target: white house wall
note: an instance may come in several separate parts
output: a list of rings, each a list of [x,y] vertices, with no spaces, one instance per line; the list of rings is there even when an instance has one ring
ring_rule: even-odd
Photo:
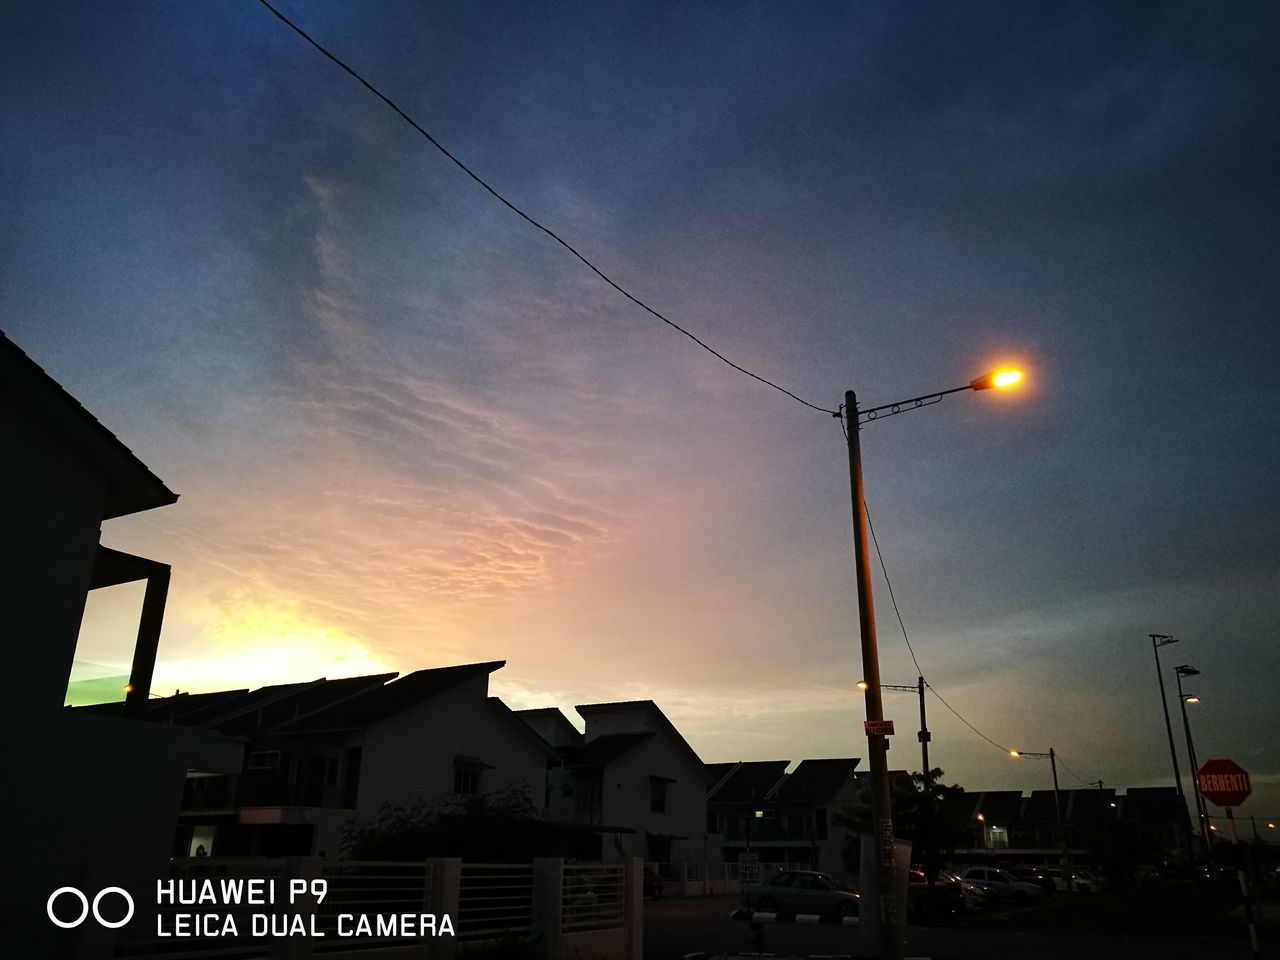
[[[487,703],[487,677],[481,674],[368,728],[364,737],[356,815],[361,822],[375,819],[384,804],[409,807],[418,803],[437,804],[453,798],[455,756],[475,757],[493,766],[480,774],[480,793],[492,794],[510,787],[527,788],[530,799],[542,809],[547,755]]]

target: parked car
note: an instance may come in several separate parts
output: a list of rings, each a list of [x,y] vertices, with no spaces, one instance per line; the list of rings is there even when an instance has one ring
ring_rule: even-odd
[[[1047,875],[1044,868],[1023,866],[1005,868],[1007,872],[1017,880],[1035,884],[1041,888],[1046,895],[1052,895],[1057,888],[1053,879]]]
[[[767,912],[782,912],[827,915],[854,916],[858,914],[859,896],[829,874],[813,871],[781,871],[764,882],[748,884],[743,890],[742,901],[747,908]]]
[[[922,870],[912,869],[908,876],[907,910],[909,922],[935,922],[948,919],[964,912],[967,908],[963,884],[959,877],[940,873],[936,879],[931,891],[926,874]]]
[[[1072,883],[1068,886],[1066,875],[1059,868],[1048,868],[1044,872],[1054,883],[1057,891],[1066,891],[1070,889],[1075,893],[1090,894],[1099,892],[1101,888],[1101,883],[1094,875],[1087,871],[1076,871],[1071,873]]]
[[[982,911],[994,904],[995,898],[992,892],[972,882],[966,880],[957,873],[951,872],[940,874],[957,883],[961,888],[965,910]]]
[[[963,879],[989,891],[995,898],[1003,902],[1011,902],[1019,904],[1028,904],[1045,896],[1044,892],[1038,885],[1017,880],[1004,870],[988,867],[970,867],[962,873]]]

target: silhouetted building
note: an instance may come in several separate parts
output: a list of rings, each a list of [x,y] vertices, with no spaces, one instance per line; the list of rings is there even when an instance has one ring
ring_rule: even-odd
[[[762,862],[808,864],[817,869],[843,874],[846,830],[834,821],[838,813],[856,803],[858,789],[854,771],[859,762],[858,758],[803,759],[789,775],[785,771],[788,760],[743,762],[731,765],[718,764],[711,767],[718,778],[707,797],[707,827],[719,837],[722,859],[735,863],[748,851]]]
[[[147,724],[131,719],[145,708],[162,625],[169,574],[168,565],[105,548],[98,543],[103,521],[175,503],[177,497],[130,450],[4,335],[0,333],[0,447],[5,464],[0,471],[0,632],[7,669],[0,713],[8,734],[0,853],[6,878],[22,877],[18,897],[39,895],[39,902],[19,900],[26,930],[44,913],[43,898],[57,886],[85,884],[100,857],[118,857],[160,864],[166,859],[188,768],[233,769],[239,765],[238,752],[214,733]],[[88,591],[131,580],[147,583],[123,716],[104,717],[63,709]],[[33,955],[55,956],[55,947],[32,943]]]
[[[549,770],[548,810],[553,819],[595,826],[604,838],[603,856],[639,856],[655,862],[707,859],[708,851],[705,831],[707,775],[701,759],[652,700],[580,705],[575,708],[586,724],[582,734],[555,708],[516,711],[516,715],[556,748],[563,766]]]
[[[455,799],[513,790],[526,792],[535,806],[544,802],[547,765],[560,762],[555,751],[496,698],[488,697],[488,679],[504,660],[416,671],[397,679],[395,673],[277,685],[256,689],[152,699],[145,717],[158,722],[210,728],[244,743],[244,765],[231,775],[192,774],[187,781],[174,853],[186,857],[200,845],[215,856],[339,854],[345,823],[374,821],[384,806],[439,805]],[[112,704],[82,709],[110,712]]]

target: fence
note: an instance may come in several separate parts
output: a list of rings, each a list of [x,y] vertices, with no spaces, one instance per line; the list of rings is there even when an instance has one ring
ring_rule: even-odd
[[[642,960],[642,863],[638,860],[604,864],[565,864],[559,859],[536,860],[530,864],[472,864],[449,858],[413,863],[330,861],[319,858],[272,859],[198,859],[170,861],[167,878],[135,868],[128,880],[120,863],[109,864],[112,881],[128,888],[137,907],[135,917],[117,930],[91,926],[66,934],[76,960],[311,960],[317,956],[342,960],[446,959],[484,949],[487,942],[522,944],[530,957],[550,960],[576,952],[603,960]],[[216,916],[216,924],[192,926],[192,916]],[[455,935],[439,937],[445,915]],[[438,927],[425,929],[427,915]],[[293,899],[293,890],[306,892]]]

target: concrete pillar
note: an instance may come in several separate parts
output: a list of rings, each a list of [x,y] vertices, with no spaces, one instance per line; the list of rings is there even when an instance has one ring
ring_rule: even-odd
[[[644,862],[643,858],[633,857],[625,860],[624,889],[624,913],[627,935],[627,945],[626,956],[627,960],[643,960],[644,953],[643,948],[644,914],[643,886]]]
[[[448,915],[456,933],[458,926],[460,899],[461,858],[435,858],[428,861],[430,876],[426,906],[426,911],[436,917],[437,929],[441,924],[443,916]],[[432,957],[441,960],[452,960],[456,953],[457,941],[455,937],[437,937],[429,941],[427,949]]]
[[[533,861],[532,920],[532,938],[535,954],[541,960],[561,960],[564,863],[561,858],[538,858]]]

